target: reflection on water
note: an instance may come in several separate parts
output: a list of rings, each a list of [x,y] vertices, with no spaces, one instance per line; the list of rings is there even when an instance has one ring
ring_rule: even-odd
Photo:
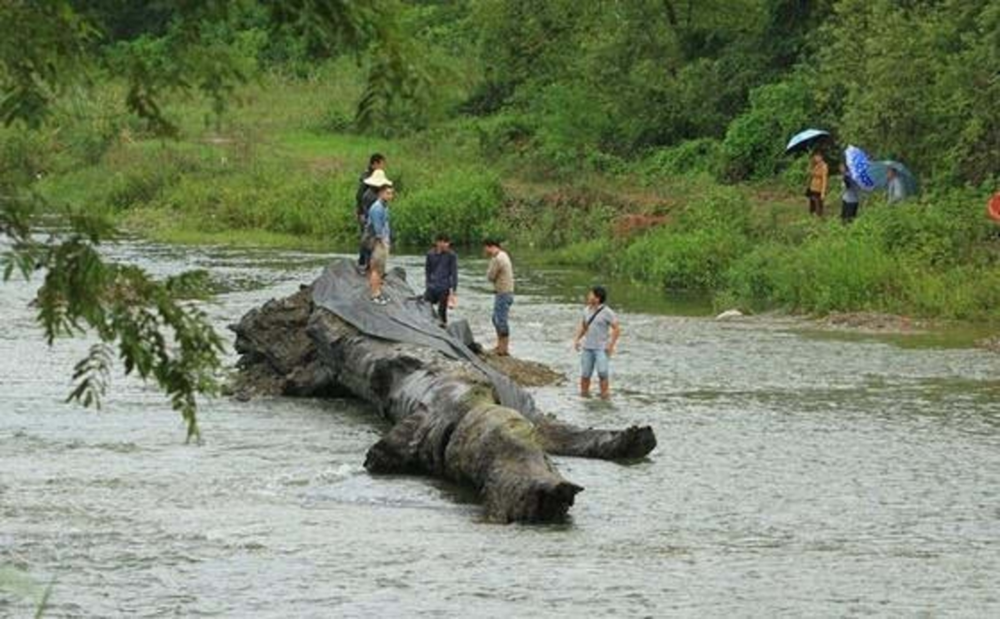
[[[418,478],[368,476],[361,466],[365,451],[385,429],[357,402],[268,399],[242,404],[223,399],[206,404],[202,420],[205,446],[185,446],[181,421],[156,391],[136,381],[118,380],[105,412],[86,412],[63,404],[71,365],[87,349],[84,341],[45,348],[26,307],[31,288],[17,282],[2,287],[0,350],[0,562],[55,581],[52,616],[385,616],[389,615],[568,616],[943,614],[994,616],[1000,609],[995,583],[1000,557],[1000,358],[970,349],[905,349],[883,339],[818,338],[799,333],[801,324],[758,318],[725,324],[708,320],[704,302],[675,303],[612,283],[612,294],[624,301],[622,350],[614,365],[615,400],[609,404],[575,398],[572,381],[537,392],[540,405],[581,425],[653,424],[661,443],[650,459],[627,465],[558,458],[564,475],[585,486],[567,526],[536,527],[483,525],[468,491]],[[162,274],[204,267],[228,290],[207,307],[220,328],[269,298],[288,294],[317,273],[327,258],[310,254],[178,248],[126,242],[113,253]],[[521,260],[519,294],[513,311],[514,353],[552,364],[572,378],[578,363],[568,348],[588,274],[527,265]],[[482,278],[484,260],[463,260],[460,309],[480,336],[488,340],[490,298]],[[0,593],[0,616],[28,613],[23,602]],[[400,260],[417,275],[421,261],[415,257]]]

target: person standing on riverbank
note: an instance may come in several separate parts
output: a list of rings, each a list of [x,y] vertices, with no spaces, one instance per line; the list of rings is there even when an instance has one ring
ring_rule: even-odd
[[[377,199],[370,208],[367,219],[366,234],[371,240],[371,254],[368,263],[368,277],[372,303],[379,305],[385,305],[390,299],[382,293],[382,285],[386,270],[391,243],[391,234],[389,220],[389,204],[394,196],[393,184],[387,178],[378,190]]]
[[[887,187],[887,204],[892,205],[900,203],[906,198],[906,191],[902,180],[899,175],[898,171],[890,165],[886,169]]]
[[[596,369],[599,379],[600,397],[607,400],[610,396],[610,358],[615,352],[621,331],[619,321],[614,311],[607,306],[607,290],[601,286],[594,286],[588,291],[585,308],[574,338],[574,348],[581,353],[580,395],[589,398],[593,373]]]
[[[822,153],[818,151],[814,151],[811,156],[810,161],[810,180],[806,193],[809,203],[809,213],[822,218],[824,213],[824,202],[827,192],[828,186],[829,168],[823,157]]]
[[[840,163],[840,171],[842,176],[844,189],[842,195],[842,203],[841,218],[844,223],[849,223],[855,219],[857,215],[860,201],[860,187],[851,175],[845,163]]]
[[[436,236],[435,246],[427,254],[425,260],[425,285],[424,300],[436,306],[437,315],[442,326],[447,326],[447,313],[457,289],[458,281],[457,256],[451,249],[450,238],[445,234],[440,234]]]
[[[356,218],[359,224],[360,236],[360,242],[358,263],[361,268],[366,266],[371,253],[371,246],[365,242],[365,235],[368,212],[371,206],[377,199],[377,190],[379,185],[369,183],[376,171],[381,171],[383,179],[386,159],[381,153],[375,153],[370,156],[368,168],[361,176],[356,194]]]
[[[509,356],[510,331],[509,324],[509,312],[514,300],[514,275],[511,259],[498,240],[492,239],[486,239],[484,245],[486,254],[491,258],[487,273],[487,279],[494,285],[494,304],[492,320],[497,336],[497,344],[494,352],[499,356]]]

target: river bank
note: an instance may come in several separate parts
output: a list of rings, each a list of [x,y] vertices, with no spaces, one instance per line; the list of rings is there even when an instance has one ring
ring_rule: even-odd
[[[643,284],[662,294],[684,291],[709,297],[715,310],[738,308],[747,312],[773,311],[823,316],[833,312],[870,312],[995,324],[1000,318],[1000,243],[982,211],[983,192],[972,189],[934,193],[891,210],[876,195],[862,205],[860,219],[845,227],[833,212],[823,221],[809,216],[798,194],[799,161],[784,175],[762,183],[722,185],[707,173],[698,150],[658,151],[626,167],[586,168],[573,175],[540,166],[533,155],[513,151],[495,154],[484,126],[468,119],[452,121],[397,139],[358,135],[330,123],[330,88],[271,77],[270,83],[246,88],[239,108],[219,127],[204,127],[205,104],[190,100],[175,105],[181,138],[175,141],[150,140],[129,132],[113,134],[101,149],[84,157],[74,143],[55,135],[36,144],[41,192],[50,202],[106,216],[131,231],[159,241],[349,251],[356,235],[352,204],[358,177],[371,151],[385,152],[400,195],[393,206],[393,229],[401,249],[417,251],[442,229],[471,251],[485,235],[500,235],[517,251],[540,253],[553,264],[585,267],[601,278],[613,277]]]

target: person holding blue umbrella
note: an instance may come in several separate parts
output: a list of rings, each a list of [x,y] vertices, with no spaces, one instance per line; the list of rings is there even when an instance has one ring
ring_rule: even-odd
[[[904,187],[903,182],[894,166],[887,166],[886,173],[886,184],[887,202],[890,206],[902,202],[906,197],[906,191]]]
[[[855,219],[857,215],[860,202],[861,192],[861,188],[852,176],[849,168],[846,162],[840,163],[840,169],[843,185],[841,218],[844,223],[849,223]]]

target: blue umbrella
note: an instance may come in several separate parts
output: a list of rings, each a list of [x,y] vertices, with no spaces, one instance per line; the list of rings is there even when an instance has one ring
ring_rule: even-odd
[[[787,145],[785,151],[787,153],[805,146],[819,139],[830,135],[827,131],[816,129],[807,129],[791,137]]]
[[[889,160],[884,160],[871,163],[870,170],[870,174],[875,182],[875,187],[879,189],[887,188],[888,183],[887,172],[890,167],[895,170],[900,181],[901,179],[905,197],[915,196],[919,191],[919,185],[916,176],[903,164],[897,161]]]
[[[858,186],[867,191],[872,191],[879,187],[878,178],[878,171],[873,171],[873,163],[866,153],[859,148],[850,144],[844,151],[845,159],[845,163],[849,173]],[[881,175],[882,185],[884,187],[885,180],[884,173]]]

